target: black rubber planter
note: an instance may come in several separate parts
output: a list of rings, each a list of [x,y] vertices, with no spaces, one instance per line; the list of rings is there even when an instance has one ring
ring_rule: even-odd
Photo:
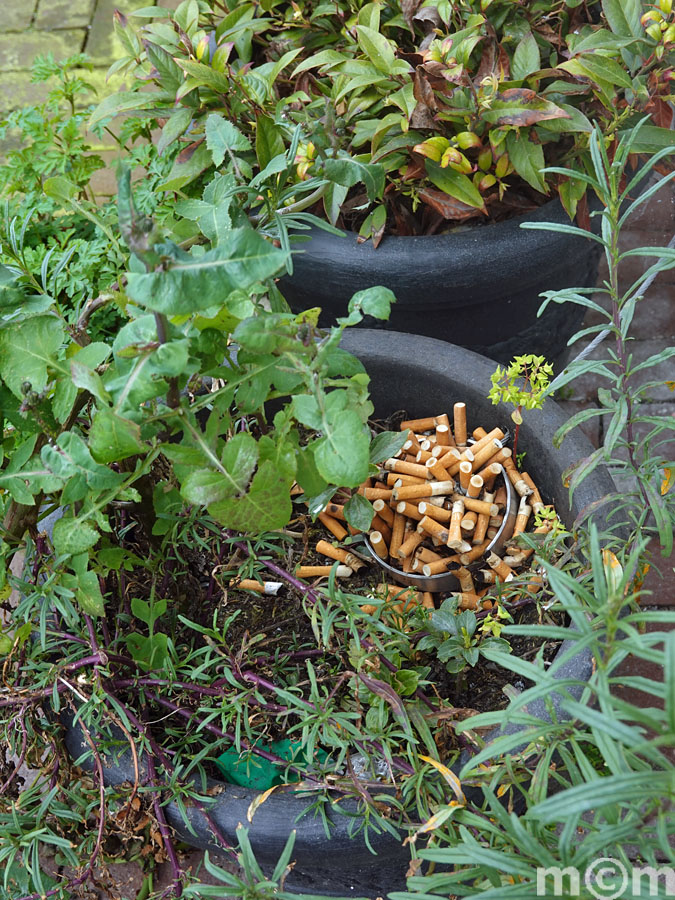
[[[370,242],[358,244],[354,233],[340,237],[319,229],[310,230],[311,240],[300,244],[294,256],[294,275],[282,277],[279,286],[294,312],[318,306],[322,309],[321,325],[334,324],[336,318],[346,314],[348,301],[356,291],[379,284],[389,287],[397,297],[389,322],[383,325],[372,320],[365,325],[434,337],[479,352],[503,363],[522,353],[537,353],[560,365],[567,358],[566,342],[582,323],[583,307],[551,304],[539,319],[540,292],[596,283],[600,245],[591,240],[559,232],[520,229],[521,221],[570,223],[559,201],[555,199],[526,216],[443,235],[411,237],[386,236],[376,251]]]
[[[360,836],[350,837],[355,824],[348,816],[332,813],[334,826],[329,840],[319,817],[302,814],[311,801],[311,795],[276,792],[256,812],[250,827],[250,840],[261,864],[274,864],[292,828],[297,829],[295,852],[296,866],[287,882],[288,889],[329,896],[364,896],[373,898],[404,887],[409,852],[389,834],[370,835],[377,856],[370,853]],[[508,423],[510,411],[508,407],[494,407],[485,399],[495,363],[473,353],[433,339],[406,334],[359,329],[345,336],[342,346],[361,359],[371,377],[371,392],[377,415],[384,416],[402,408],[419,417],[451,409],[454,401],[462,399],[468,406],[469,424]],[[560,475],[573,461],[592,452],[590,444],[581,433],[570,435],[559,452],[552,449],[551,436],[566,418],[552,402],[544,410],[528,413],[521,429],[521,446],[528,450],[528,469],[540,487],[555,503],[562,518],[570,526],[583,507],[615,489],[605,470],[596,470],[576,492],[574,506],[570,508]],[[257,792],[223,783],[211,814],[232,841],[238,822],[246,823],[247,809]],[[171,824],[188,844],[217,851],[205,819],[196,808],[187,809],[195,834],[187,832],[175,803],[164,808]],[[133,780],[133,770],[128,752],[117,759],[107,759],[106,778],[111,785]],[[586,651],[573,656],[558,677],[587,680],[591,672],[591,659]],[[78,728],[69,728],[65,739],[72,756],[81,757],[89,748]],[[528,705],[529,713],[545,720],[549,718],[543,702]],[[518,730],[518,726],[505,726],[508,731]],[[340,805],[347,812],[356,808]],[[558,708],[559,719],[566,715]]]

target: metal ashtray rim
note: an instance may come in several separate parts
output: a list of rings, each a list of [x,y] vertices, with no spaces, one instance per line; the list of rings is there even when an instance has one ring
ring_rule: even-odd
[[[450,572],[427,576],[410,573],[405,573],[381,559],[371,545],[366,535],[364,542],[366,549],[377,564],[390,575],[393,581],[404,586],[417,588],[423,591],[437,592],[460,591],[461,589],[458,579]],[[470,571],[476,571],[482,567],[484,557],[493,552],[499,555],[505,544],[512,536],[517,514],[518,500],[515,490],[503,466],[500,474],[504,481],[507,498],[503,521],[498,532],[479,559],[469,564],[466,568]]]

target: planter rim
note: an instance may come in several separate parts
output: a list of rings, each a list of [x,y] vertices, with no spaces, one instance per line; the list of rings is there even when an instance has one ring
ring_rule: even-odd
[[[289,789],[277,791],[260,806],[248,827],[253,848],[263,865],[275,862],[292,826],[296,829],[295,857],[299,868],[317,866],[317,854],[324,874],[323,889],[336,888],[347,866],[345,853],[353,862],[357,840],[363,853],[363,863],[359,869],[366,881],[355,880],[350,890],[361,889],[387,869],[390,878],[393,866],[401,862],[401,843],[388,833],[370,833],[371,844],[377,855],[373,856],[368,852],[360,836],[352,837],[352,816],[358,807],[351,801],[340,805],[347,815],[329,815],[334,827],[327,841],[321,819],[304,815],[313,794]],[[432,338],[389,331],[355,329],[343,336],[342,347],[357,356],[366,356],[365,366],[375,358],[391,360],[405,348],[410,356],[411,347],[431,361],[436,374],[450,376],[450,370],[471,374],[472,382],[484,381],[494,369],[494,362],[473,352]],[[208,787],[218,789],[218,797],[209,813],[227,835],[233,835],[237,824],[246,821],[248,807],[260,791],[208,779]],[[195,807],[187,807],[187,815],[193,831],[187,831],[176,802],[164,806],[168,821],[183,839],[194,846],[216,852],[222,849],[214,840],[203,814]],[[120,756],[104,758],[106,784],[117,785],[134,778],[130,752],[127,748]],[[556,674],[556,679],[574,678],[586,682],[592,671],[592,659],[589,649],[585,648],[572,656]],[[66,728],[65,743],[73,758],[86,757],[89,746],[67,713],[62,719]],[[560,425],[567,419],[554,403],[532,417],[540,421],[532,427],[549,429]],[[565,459],[591,453],[592,444],[580,433],[570,437],[567,449],[559,451]],[[594,500],[614,486],[606,472],[598,471],[589,478],[588,490]],[[499,736],[524,730],[525,726],[507,723],[493,730],[485,739],[488,744]],[[542,699],[528,705],[528,713],[544,720],[551,718]],[[559,718],[570,718],[562,708],[562,694],[553,693],[553,705]],[[568,652],[574,644],[573,638],[563,641],[556,654],[557,658]],[[290,890],[316,890],[315,882],[289,886]],[[92,768],[92,759],[84,758],[81,764],[86,768]],[[466,759],[459,760],[453,767],[457,772]],[[377,884],[378,894],[384,892]]]

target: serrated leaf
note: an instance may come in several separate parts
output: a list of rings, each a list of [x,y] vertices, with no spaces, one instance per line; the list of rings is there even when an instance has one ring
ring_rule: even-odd
[[[235,125],[228,120],[217,114],[210,114],[206,121],[206,138],[207,146],[212,155],[214,166],[219,167],[229,152],[242,152],[252,149],[250,142]]]
[[[352,158],[341,157],[336,159],[326,159],[325,164],[326,177],[331,181],[348,188],[360,182],[364,184],[368,197],[372,202],[380,198],[384,189],[385,173],[384,166],[380,164],[364,163]]]
[[[99,539],[99,533],[92,525],[85,521],[75,518],[62,517],[56,521],[53,528],[52,541],[56,552],[61,555],[72,555],[84,553],[96,544]]]
[[[335,413],[324,426],[326,435],[313,445],[317,468],[322,477],[329,483],[350,487],[355,487],[364,481],[368,474],[369,460],[369,437],[357,412],[352,409],[345,409]]]
[[[109,463],[125,459],[131,456],[145,453],[148,449],[141,439],[140,428],[137,424],[107,409],[99,409],[93,416],[92,423],[89,434],[89,445],[93,458],[100,463]]]

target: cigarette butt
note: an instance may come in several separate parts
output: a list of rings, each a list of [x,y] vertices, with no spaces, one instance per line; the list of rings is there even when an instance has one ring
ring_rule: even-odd
[[[430,535],[435,536],[443,543],[447,543],[449,536],[448,529],[441,523],[440,523],[428,516],[423,516],[417,526],[418,532]]]
[[[449,570],[451,563],[451,558],[447,558],[423,564],[422,568],[422,572],[425,577],[429,577],[438,574],[444,573]]]
[[[305,492],[303,490],[295,481],[290,490],[290,496],[297,496]]]
[[[491,504],[483,500],[480,500],[456,494],[452,494],[453,501],[462,501],[465,508],[480,514],[485,514],[492,516],[499,514],[499,507],[495,504]]]
[[[394,518],[394,512],[384,499],[376,499],[373,503],[373,508],[377,516],[388,524],[390,528],[393,526]]]
[[[504,438],[504,432],[497,427],[496,427],[489,432],[485,432],[484,429],[480,429],[483,433],[475,442],[471,447],[472,452],[476,455],[478,451],[482,450],[486,446],[491,445],[494,440],[499,441],[501,447],[501,442]],[[472,433],[475,438],[478,429]]]
[[[483,540],[482,543],[472,546],[470,550],[465,553],[461,553],[459,558],[462,565],[466,566],[482,556],[487,548],[490,542],[489,540]]]
[[[464,552],[470,551],[470,546],[463,538],[461,532],[461,521],[464,516],[464,503],[462,498],[457,498],[453,503],[447,545],[449,548]]]
[[[343,563],[354,570],[357,570],[365,566],[365,563],[352,553],[342,548],[336,547],[324,540],[321,540],[316,543],[316,551],[325,556]]]
[[[472,435],[475,441],[479,441],[481,439],[486,436],[487,433],[483,427],[480,426],[473,430]]]
[[[454,403],[453,412],[454,435],[457,446],[466,446],[467,440],[466,404],[461,402]]]
[[[503,557],[503,561],[512,568],[516,568],[523,564],[526,558],[524,554],[519,552],[512,554],[510,548],[507,548],[509,555]]]
[[[532,490],[531,501],[531,505],[534,512],[537,513],[544,505],[539,491],[536,486],[533,480],[527,472],[522,472],[521,476],[523,480]]]
[[[244,590],[247,590],[266,595],[276,595],[281,587],[283,587],[283,583],[279,582],[259,582],[254,579],[243,579],[239,581],[233,579],[230,583],[231,587]]]
[[[295,571],[296,576],[301,578],[328,577],[331,573],[333,566],[311,566],[298,566]],[[336,577],[348,577],[353,574],[352,569],[344,565],[338,565],[336,569]]]
[[[425,465],[431,473],[434,479],[440,482],[451,482],[452,480],[450,474],[436,457],[431,456],[426,462]]]
[[[499,557],[495,553],[491,553],[487,558],[487,562],[490,568],[494,570],[501,581],[511,580],[514,576],[513,570]]]
[[[416,484],[422,484],[427,483],[428,479],[426,478],[419,478],[415,476],[391,472],[386,475],[386,485],[392,488],[398,486]]]
[[[389,543],[391,539],[392,530],[386,521],[376,514],[373,518],[371,522],[370,530],[377,530],[383,535],[385,542]]]
[[[477,518],[475,527],[472,538],[472,543],[475,545],[479,545],[484,541],[489,525],[489,519],[490,517],[484,514],[479,514]],[[491,495],[485,494],[484,499]]]
[[[473,454],[469,449],[465,449],[459,459],[454,458],[454,456],[448,459],[445,457],[441,457],[440,460],[451,476],[455,476],[460,470],[461,464],[465,462],[472,464],[473,462]],[[450,453],[446,456],[450,457]]]
[[[485,584],[497,584],[497,574],[491,569],[480,569],[480,573],[482,580]]]
[[[422,606],[427,609],[433,610],[435,607],[432,593],[427,591],[422,593]]]
[[[471,594],[476,592],[475,586],[470,571],[464,567],[460,567],[453,573],[458,578],[462,592]]]
[[[330,503],[324,508],[323,512],[341,521],[345,521],[344,511],[344,507],[342,504]]]
[[[494,498],[493,502],[501,509],[506,506],[507,498],[507,493],[505,485],[500,485],[498,489],[494,492]]]
[[[365,498],[372,501],[379,499],[389,500],[392,494],[392,490],[387,488],[374,488],[365,488],[363,492]]]
[[[416,433],[432,430],[436,427],[436,417],[426,417],[417,419],[403,421],[400,425],[400,430],[411,430]]]
[[[472,462],[464,460],[459,465],[459,477],[460,485],[463,491],[467,491],[472,473]]]
[[[365,604],[360,607],[360,611],[365,614],[372,615],[376,612],[378,607],[374,605],[370,604]]]
[[[486,538],[490,540],[490,541],[494,539],[497,535],[499,530],[497,527],[489,526],[486,533]]]
[[[367,478],[358,488],[356,492],[358,494],[364,495],[365,490],[371,487],[372,483],[372,478]]]
[[[459,606],[462,610],[473,609],[478,609],[481,599],[477,594],[466,592],[459,592],[451,595],[453,597],[459,599]]]
[[[487,491],[491,491],[497,476],[501,473],[503,468],[501,463],[491,463],[478,472],[477,476],[482,478],[484,483],[484,489]]]
[[[420,451],[424,453],[430,453],[435,445],[435,436],[433,440],[429,435],[423,439],[420,440]]]
[[[438,445],[447,447],[451,445],[450,428],[449,424],[441,423],[436,426],[436,431],[435,433],[437,446]]]
[[[418,547],[416,553],[416,558],[422,562],[435,562],[443,558],[440,555],[429,549],[424,547]]]
[[[530,594],[535,594],[539,592],[544,587],[545,581],[544,576],[538,573],[531,575],[528,581],[526,589]]]
[[[535,551],[535,548],[527,547],[508,547],[507,551],[513,555],[522,554],[525,560],[529,558]],[[530,533],[535,534],[547,534],[551,529],[550,523],[545,523],[536,528]]]
[[[533,494],[533,489],[523,480],[522,475],[518,472],[512,459],[503,461],[504,467],[508,477],[517,493],[518,493],[520,497],[527,497]]]
[[[412,571],[413,556],[409,556],[400,561],[401,569],[406,574]]]
[[[532,511],[532,507],[527,502],[525,497],[521,497],[518,510],[513,533],[513,537],[525,531],[530,515]]]
[[[412,448],[412,452],[417,453],[420,448],[419,442],[413,430],[408,428],[408,435],[407,439],[410,443]]]
[[[389,551],[393,558],[397,558],[397,552],[400,546],[403,541],[406,521],[405,516],[396,512],[394,515],[394,521],[392,527],[392,534],[390,542]]]
[[[435,459],[430,449],[425,449],[424,445],[422,445],[421,448],[416,455],[415,460],[419,465],[425,465],[427,461],[431,459]]]
[[[376,530],[370,532],[369,537],[370,543],[376,553],[381,559],[386,560],[389,554],[389,552],[383,536],[381,532]]]
[[[505,465],[507,460],[510,460],[512,456],[512,452],[510,448],[506,447],[502,447],[489,459],[484,464],[486,468],[490,465],[497,463]]]
[[[498,528],[501,527],[503,520],[503,515],[498,515],[489,517],[489,527],[494,527]]]
[[[419,485],[403,486],[399,488],[395,488],[393,492],[393,500],[399,500],[416,499],[422,497],[443,497],[453,493],[456,487],[455,483],[452,479],[447,481],[432,482],[428,482],[424,485]]]
[[[462,532],[469,532],[472,538],[474,532],[477,519],[477,513],[470,511],[464,515],[460,523]]]
[[[472,467],[474,472],[478,472],[485,466],[492,461],[493,458],[502,448],[501,442],[495,439],[489,442],[478,450],[474,447],[470,448],[474,457]]]
[[[483,478],[478,475],[472,475],[469,481],[467,492],[467,497],[474,499],[478,499],[482,490],[484,485]]]
[[[339,540],[344,540],[348,534],[347,530],[333,517],[323,512],[318,514],[317,518],[325,528],[329,531]]]
[[[399,501],[396,507],[397,513],[409,519],[417,521],[421,520],[422,516],[415,505],[407,501]]]
[[[414,531],[406,538],[397,551],[397,555],[400,559],[404,559],[412,554],[416,547],[421,543],[424,538],[422,534],[417,531]]]
[[[384,468],[397,473],[404,474],[413,475],[427,481],[431,476],[425,466],[414,463],[399,460],[392,458],[385,461]]]
[[[429,502],[423,501],[418,504],[417,509],[421,516],[425,515],[430,517],[441,523],[446,524],[450,522],[451,518],[451,511],[444,508],[436,506]]]

